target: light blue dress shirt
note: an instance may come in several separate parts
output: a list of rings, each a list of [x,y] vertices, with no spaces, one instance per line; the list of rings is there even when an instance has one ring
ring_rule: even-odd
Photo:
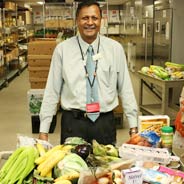
[[[79,42],[81,46],[84,57],[84,61],[82,60],[82,56],[79,47],[76,36],[66,40],[58,44],[55,49],[53,54],[49,73],[42,104],[40,112],[40,132],[48,133],[53,116],[56,112],[56,108],[59,101],[60,101],[62,108],[66,110],[77,109],[85,111],[86,105],[86,75],[84,67],[87,57],[86,55],[89,44],[83,41],[79,34]],[[118,95],[122,102],[123,110],[128,120],[130,128],[137,126],[137,103],[134,94],[131,81],[128,70],[127,65],[126,57],[122,45],[118,42],[105,36],[99,35],[95,41],[91,44],[93,47],[95,55],[97,52],[99,38],[100,36],[100,44],[99,49],[97,74],[98,88],[100,107],[100,112],[107,112],[112,110],[118,106]]]

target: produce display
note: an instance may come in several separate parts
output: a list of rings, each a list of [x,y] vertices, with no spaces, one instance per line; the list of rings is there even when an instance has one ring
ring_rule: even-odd
[[[176,162],[176,158],[171,156],[166,150],[159,148],[153,148],[159,139],[155,132],[142,132],[134,136],[127,141],[127,143],[118,148],[113,145],[104,145],[100,144],[94,139],[91,144],[78,137],[71,137],[67,138],[64,144],[53,146],[48,149],[45,145],[37,141],[34,145],[29,145],[19,146],[8,158],[0,170],[0,184],[126,184],[133,183],[140,184],[145,183],[170,184],[182,184],[184,181],[184,172],[167,167],[166,163]],[[147,143],[142,146],[138,146],[140,142]]]
[[[167,62],[169,61],[165,62],[165,67],[154,65],[150,65],[149,67],[145,66],[141,68],[141,72],[148,75],[153,77],[156,78],[164,80],[173,80],[184,79],[184,64],[179,64],[171,62]]]
[[[92,144],[87,143],[82,139],[77,137],[66,139],[65,144],[61,145],[57,145],[48,150],[45,149],[44,145],[38,143],[34,146],[22,146],[16,149],[8,159],[3,166],[0,171],[0,184],[11,184],[15,183],[20,184],[47,184],[51,183],[62,184],[66,184],[77,183],[81,172],[85,171],[89,171],[92,176],[95,176],[91,173],[95,173],[98,167],[104,167],[103,173],[102,171],[96,173],[100,176],[105,173],[109,172],[110,165],[108,164],[112,161],[116,161],[117,166],[112,165],[112,168],[120,167],[122,159],[118,157],[118,149],[112,145],[102,145],[94,140]]]

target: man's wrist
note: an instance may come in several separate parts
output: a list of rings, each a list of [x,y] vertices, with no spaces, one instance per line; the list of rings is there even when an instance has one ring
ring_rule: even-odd
[[[130,128],[129,132],[129,136],[130,135],[138,133],[138,128],[136,127],[132,127],[134,128]]]

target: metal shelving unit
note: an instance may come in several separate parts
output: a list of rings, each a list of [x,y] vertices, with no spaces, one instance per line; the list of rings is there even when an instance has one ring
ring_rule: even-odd
[[[44,12],[44,37],[47,38],[56,38],[59,32],[62,32],[63,34],[63,38],[65,38],[70,37],[74,35],[76,31],[75,28],[75,23],[74,19],[75,13],[75,3],[70,3],[56,2],[54,3],[44,3],[43,14]]]
[[[12,10],[4,8],[2,9],[3,15],[2,20],[3,38],[4,42],[3,47],[4,60],[5,72],[5,76],[6,84],[13,78],[19,75],[19,71],[18,64],[19,66],[18,55],[18,49],[17,38],[18,34],[17,19],[17,7],[16,5],[15,10]]]
[[[15,4],[14,9],[10,9],[5,6],[7,8],[1,8],[0,11],[0,64],[0,88],[3,88],[4,86],[8,86],[8,84],[12,79],[20,74],[27,66],[27,47],[26,47],[22,49],[20,47],[21,44],[26,46],[31,36],[28,32],[31,28],[33,24],[27,25],[26,23],[20,24],[20,21],[18,25],[18,16],[18,12],[20,9],[18,9],[17,4]],[[21,8],[21,13],[26,10]],[[23,62],[22,61],[21,57],[24,57]]]

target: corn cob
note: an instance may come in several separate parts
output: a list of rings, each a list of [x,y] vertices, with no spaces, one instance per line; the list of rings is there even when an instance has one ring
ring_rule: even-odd
[[[51,155],[54,151],[59,150],[61,150],[63,146],[64,145],[58,145],[54,147],[48,151],[42,156],[38,157],[35,161],[36,164],[38,165],[45,161],[47,158],[47,156],[48,158],[50,154]]]
[[[180,64],[171,62],[165,62],[165,66],[168,67],[174,68],[179,70],[180,71],[184,70],[184,64]]]
[[[46,151],[43,145],[39,143],[36,143],[36,146],[40,156],[43,156],[46,152]],[[47,175],[47,177],[52,177],[52,172],[50,171]]]
[[[19,147],[21,148],[17,148],[8,159],[3,166],[0,171],[0,181],[4,180],[3,179],[9,171],[13,164],[15,162],[19,155],[24,149],[24,147]]]
[[[42,163],[37,167],[39,168],[37,168],[40,173],[40,176],[46,176],[59,161],[63,159],[66,153],[67,152],[64,152],[60,150],[57,150],[55,151]]]
[[[36,147],[38,151],[40,156],[43,156],[46,152],[46,151],[42,144],[38,143],[36,143]]]

